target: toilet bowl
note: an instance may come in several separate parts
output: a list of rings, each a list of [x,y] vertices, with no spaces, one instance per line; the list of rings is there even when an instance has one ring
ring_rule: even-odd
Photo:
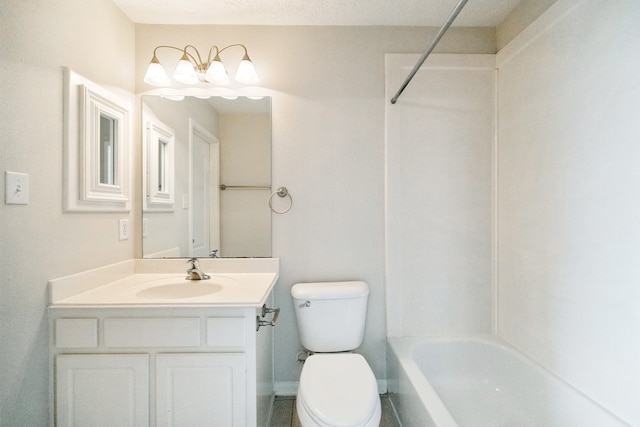
[[[376,379],[365,359],[361,355],[353,353],[338,353],[334,354],[315,354],[307,358],[301,374],[296,406],[299,419],[303,427],[378,427],[381,415],[381,408]]]

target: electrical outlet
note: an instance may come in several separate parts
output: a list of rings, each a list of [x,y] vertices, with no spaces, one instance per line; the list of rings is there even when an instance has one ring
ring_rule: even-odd
[[[128,240],[129,238],[129,219],[120,219],[119,222],[119,240]]]
[[[143,237],[147,237],[148,229],[148,220],[147,218],[143,218],[142,223],[142,235]]]

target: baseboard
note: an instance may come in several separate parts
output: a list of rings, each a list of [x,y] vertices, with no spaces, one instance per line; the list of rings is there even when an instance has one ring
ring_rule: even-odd
[[[274,391],[276,396],[296,396],[298,388],[299,382],[297,381],[279,381],[281,382],[276,381],[274,387]]]

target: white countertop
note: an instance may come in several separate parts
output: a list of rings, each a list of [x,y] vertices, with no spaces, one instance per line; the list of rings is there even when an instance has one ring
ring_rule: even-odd
[[[201,270],[212,277],[207,280],[186,280],[186,271],[183,260],[132,260],[49,281],[51,308],[78,307],[157,306],[201,306],[224,307],[259,307],[265,303],[274,286],[278,276],[279,263],[277,259],[254,259],[228,260],[213,260],[201,259]],[[171,288],[181,294],[177,297],[172,297]],[[180,273],[178,267],[184,270]]]

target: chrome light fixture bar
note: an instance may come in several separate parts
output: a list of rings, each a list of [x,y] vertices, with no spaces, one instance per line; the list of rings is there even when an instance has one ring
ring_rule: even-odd
[[[229,82],[228,73],[219,55],[231,47],[241,47],[244,51],[244,55],[238,66],[235,79],[238,83],[249,85],[256,85],[259,80],[245,46],[241,44],[233,44],[222,48],[214,45],[210,48],[206,61],[203,61],[199,51],[193,45],[188,45],[183,48],[163,45],[156,47],[144,78],[144,82],[153,86],[168,87],[172,84],[168,74],[157,57],[157,50],[162,49],[171,49],[181,51],[182,55],[173,73],[173,79],[180,83],[187,85],[195,85],[202,82],[207,82],[221,86],[227,86]]]

